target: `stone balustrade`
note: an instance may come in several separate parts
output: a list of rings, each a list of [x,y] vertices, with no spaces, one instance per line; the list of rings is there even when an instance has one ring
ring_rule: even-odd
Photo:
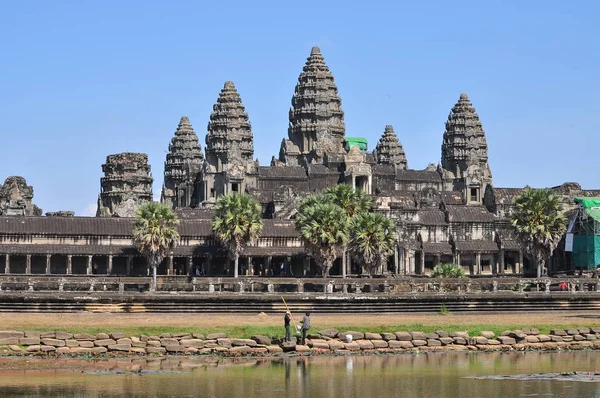
[[[0,331],[0,355],[63,355],[68,356],[91,355],[149,355],[153,356],[178,355],[261,356],[277,356],[286,353],[326,354],[339,353],[384,354],[417,351],[461,351],[559,350],[580,349],[600,349],[600,328],[553,329],[549,334],[542,334],[536,329],[507,330],[497,337],[492,331],[483,331],[477,336],[470,336],[468,332],[446,332],[441,330],[432,333],[399,331],[391,333],[327,330],[309,334],[304,345],[297,344],[295,336],[290,343],[264,336],[253,336],[249,339],[228,337],[223,332],[205,335],[197,333],[164,334],[153,336],[128,336],[120,332],[89,334],[73,334],[64,332]]]

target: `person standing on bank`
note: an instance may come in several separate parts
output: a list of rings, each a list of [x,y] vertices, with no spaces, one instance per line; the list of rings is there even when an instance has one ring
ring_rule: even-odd
[[[290,311],[286,311],[284,318],[285,336],[284,341],[287,342],[291,341],[290,329],[291,315]]]
[[[304,318],[303,316],[302,325],[302,345],[306,345],[306,336],[307,330],[309,330],[311,326],[310,323],[310,312],[306,312]]]

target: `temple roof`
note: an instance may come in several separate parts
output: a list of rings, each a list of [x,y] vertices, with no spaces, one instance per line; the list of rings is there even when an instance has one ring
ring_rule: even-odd
[[[455,246],[456,250],[462,252],[495,252],[499,251],[498,244],[495,242],[487,240],[473,240],[469,241],[456,241]]]
[[[453,249],[449,242],[430,242],[424,241],[421,245],[423,251],[428,254],[453,254]]]
[[[437,171],[419,170],[399,170],[396,174],[396,181],[411,181],[434,182],[441,182],[441,175]]]
[[[446,206],[446,211],[448,214],[449,222],[494,222],[497,218],[491,213],[483,206],[461,205],[463,206]]]
[[[436,225],[440,226],[443,225],[447,225],[444,212],[440,210],[435,209],[427,210],[419,210],[417,214],[418,214],[418,222],[423,225]]]
[[[407,159],[403,148],[391,125],[387,125],[384,132],[379,141],[374,152],[377,163],[395,165],[403,170],[407,169]]]
[[[166,187],[171,189],[173,185],[183,182],[193,183],[196,177],[197,173],[201,170],[204,158],[198,138],[187,116],[182,116],[169,146],[165,161],[164,178]],[[163,195],[166,193],[163,189]]]
[[[461,192],[455,191],[441,191],[440,194],[443,202],[447,205],[460,205],[464,204],[463,196]]]
[[[286,166],[282,167],[274,166],[261,166],[258,168],[259,174],[259,178],[270,178],[303,179],[307,179],[307,172],[304,167],[296,166]]]
[[[495,200],[496,205],[511,205],[517,197],[523,193],[527,188],[499,188],[493,187],[493,193]]]

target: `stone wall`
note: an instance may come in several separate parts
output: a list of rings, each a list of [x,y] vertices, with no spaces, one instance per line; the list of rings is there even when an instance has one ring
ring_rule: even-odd
[[[492,331],[483,331],[477,336],[470,336],[468,332],[455,332],[437,331],[433,333],[399,331],[394,333],[343,331],[330,329],[308,334],[306,344],[296,344],[297,337],[293,337],[291,342],[283,342],[278,338],[270,338],[266,336],[253,336],[249,339],[228,337],[223,333],[204,334],[192,333],[128,336],[121,332],[91,334],[73,334],[64,332],[0,331],[0,355],[90,355],[115,354],[160,356],[167,355],[271,356],[286,353],[325,354],[339,353],[382,354],[428,351],[500,351],[600,349],[600,328],[552,329],[549,334],[542,334],[536,329],[507,330],[496,336]]]

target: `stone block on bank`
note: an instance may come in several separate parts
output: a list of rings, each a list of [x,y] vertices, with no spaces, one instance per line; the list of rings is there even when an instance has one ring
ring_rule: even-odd
[[[107,347],[103,346],[99,346],[92,348],[93,355],[94,354],[103,354],[107,352],[109,352],[108,351]]]
[[[574,339],[572,335],[568,335],[566,336],[561,336],[564,343],[565,342],[572,342]]]
[[[187,348],[189,347],[202,348],[204,347],[204,341],[199,339],[183,339],[180,341],[180,345]]]
[[[79,342],[76,340],[65,340],[65,345],[68,347],[79,347]]]
[[[148,345],[147,344],[146,342],[141,342],[142,341],[138,342],[132,342],[131,346],[133,347],[131,348],[144,348]]]
[[[58,339],[65,340],[73,338],[73,334],[64,332],[57,331],[59,332],[55,332],[55,338]]]
[[[266,348],[269,353],[283,353],[283,349],[280,347],[276,345],[268,345]]]
[[[64,346],[66,347],[58,347],[55,352],[58,354],[67,354],[71,352],[71,349],[72,348]]]
[[[9,338],[4,338],[0,339],[0,345],[6,345],[15,344],[19,344],[19,340],[21,340],[17,337],[7,337]]]
[[[312,348],[321,349],[330,349],[330,345],[329,342],[322,340],[321,340],[317,342],[312,342],[310,346],[312,346]]]
[[[165,347],[167,346],[178,345],[180,344],[178,339],[167,337],[169,338],[161,338],[160,341],[161,345]]]
[[[508,336],[499,336],[498,339],[502,344],[508,345],[512,345],[516,344],[516,340],[512,337]]]
[[[430,347],[439,347],[443,345],[439,339],[427,339],[427,346]]]
[[[74,333],[73,338],[79,341],[93,341],[97,339],[96,336],[91,335],[87,334],[75,334]]]
[[[56,350],[56,347],[52,346],[44,345],[42,345],[40,349],[41,349],[42,352],[52,352]]]
[[[14,331],[0,331],[0,339],[14,338],[18,338],[17,339],[25,337],[25,333],[24,332]]]
[[[590,328],[584,327],[580,328],[578,328],[579,334],[583,335],[588,334],[591,332]]]
[[[250,339],[255,341],[256,343],[264,345],[271,345],[272,342],[270,338],[266,336],[262,335],[255,335],[250,337]]]
[[[99,333],[95,335],[98,340],[105,340],[110,339],[110,336],[106,333]]]
[[[257,342],[251,339],[232,339],[231,342],[232,346],[243,346],[245,345],[249,347],[253,347],[257,346]]]
[[[350,343],[344,343],[344,348],[349,351],[359,351],[361,348],[359,344],[356,342],[354,341]]]
[[[307,345],[296,345],[295,350],[296,352],[301,353],[308,353],[312,351],[312,349]]]
[[[94,346],[94,345],[93,341],[78,341],[80,347],[87,348],[93,348]]]
[[[256,355],[263,355],[268,353],[268,351],[266,347],[252,347],[252,353]]]
[[[131,353],[140,354],[145,354],[146,352],[145,348],[139,347],[131,347],[130,351]]]
[[[41,345],[37,344],[39,345],[31,345],[26,348],[26,351],[29,352],[36,352],[41,350]]]
[[[333,340],[329,341],[329,348],[332,350],[336,351],[344,349],[344,343],[338,340]]]
[[[555,335],[551,335],[550,337],[552,342],[563,342],[563,337],[565,337],[566,336]]]
[[[172,345],[168,345],[164,346],[167,352],[183,352],[184,348],[184,347],[178,344],[174,344]]]
[[[467,338],[460,336],[454,336],[456,337],[452,337],[454,342],[454,344],[461,345],[467,345]]]
[[[24,334],[24,338],[35,338],[40,339],[40,337],[41,333],[37,331],[25,331]]]
[[[454,338],[450,337],[440,337],[440,341],[444,346],[449,345],[454,343]]]
[[[410,341],[412,340],[412,336],[410,333],[406,332],[396,332],[395,335],[397,340],[402,341]]]
[[[527,335],[525,341],[528,343],[538,343],[540,342],[538,337],[535,335]]]
[[[551,341],[551,340],[550,336],[544,334],[540,334],[536,336],[540,342],[547,342]]]
[[[320,335],[325,336],[330,338],[334,338],[338,337],[339,331],[335,329],[327,329],[319,332]]]
[[[84,354],[91,353],[93,352],[92,348],[86,347],[72,347],[70,350],[71,353],[78,354]]]
[[[252,348],[248,346],[244,345],[242,346],[235,346],[229,349],[229,351],[230,353],[238,355],[239,354],[247,354],[252,353]]]
[[[585,340],[585,337],[578,334],[579,335],[574,335],[572,336],[574,341],[581,341]]]
[[[495,338],[495,333],[491,331],[482,331],[481,334],[481,336],[487,338],[487,339],[491,339]]]
[[[131,350],[131,345],[129,344],[112,344],[114,345],[110,345],[107,347],[109,351],[123,351],[127,352]]]
[[[501,344],[498,340],[492,339],[488,339],[488,340],[487,344],[491,346],[499,346]]]
[[[112,339],[98,339],[93,342],[95,346],[100,347],[105,347],[111,345],[115,345],[116,343],[116,341]]]
[[[338,337],[344,340],[346,337],[346,335],[351,335],[353,340],[357,340],[364,339],[364,333],[356,331],[347,331],[343,332],[340,332]]]
[[[145,342],[148,347],[160,347],[161,345],[160,341],[158,341],[149,340]]]
[[[439,339],[440,336],[436,333],[425,333],[425,337],[427,340],[432,339]]]
[[[468,332],[466,331],[455,331],[457,332],[452,332],[450,335],[450,337],[460,337],[464,339],[468,339],[470,337]]]
[[[196,339],[205,340],[206,338],[204,334],[200,333],[192,333],[192,338]]]
[[[423,340],[423,341],[427,339],[425,333],[421,332],[410,332],[410,333],[412,340]]]
[[[367,340],[382,340],[382,338],[381,334],[377,333],[366,332],[364,338]]]
[[[365,340],[357,340],[356,342],[359,346],[361,350],[370,350],[375,348],[373,343],[369,340]]]
[[[162,339],[168,338],[172,338],[171,334],[169,333],[163,333],[159,335],[159,338]]]
[[[190,333],[175,333],[170,337],[176,338],[181,340],[182,339],[189,339],[191,337]]]
[[[8,347],[11,351],[18,352],[22,352],[25,350],[18,345],[9,345]]]
[[[598,337],[594,334],[588,334],[590,333],[584,335],[584,336],[586,340],[596,340],[597,338]]]
[[[23,345],[39,345],[41,341],[39,337],[38,338],[32,337],[26,337],[18,339],[18,344]]]
[[[412,340],[412,343],[414,347],[420,347],[428,345],[426,340]]]
[[[66,345],[65,341],[63,340],[54,339],[50,338],[43,338],[44,339],[41,339],[42,344],[43,344],[47,346],[62,347]]]
[[[397,340],[396,334],[387,332],[382,332],[381,335],[383,339],[383,340],[388,341],[393,340]]]
[[[567,334],[565,330],[563,329],[553,329],[550,331],[550,335],[562,336],[566,336]]]
[[[111,338],[116,341],[117,340],[124,338],[125,338],[125,334],[121,332],[113,332],[109,333],[110,338]]]
[[[131,345],[132,344],[132,340],[129,338],[121,338],[117,340],[117,344],[127,344]]]
[[[441,330],[439,330],[435,332],[439,337],[440,338],[445,337],[449,337],[449,333],[445,331]]]
[[[388,348],[388,342],[383,340],[373,340],[371,341],[374,347],[374,348],[378,349],[379,348]]]
[[[579,333],[578,329],[571,328],[566,330],[567,335],[578,335]]]

